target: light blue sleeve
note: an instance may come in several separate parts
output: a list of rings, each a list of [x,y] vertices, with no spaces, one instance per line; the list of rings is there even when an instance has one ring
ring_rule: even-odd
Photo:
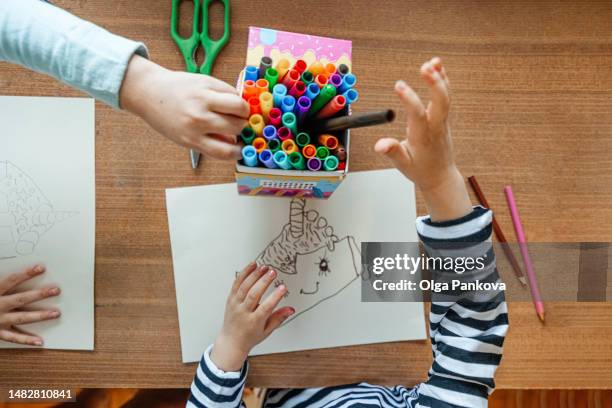
[[[115,35],[89,22],[83,20],[55,6],[40,0],[0,0],[0,59],[22,65],[36,71],[50,75],[67,84],[83,91],[115,108],[119,108],[119,93],[129,60],[134,53],[148,58],[148,52],[144,44]]]

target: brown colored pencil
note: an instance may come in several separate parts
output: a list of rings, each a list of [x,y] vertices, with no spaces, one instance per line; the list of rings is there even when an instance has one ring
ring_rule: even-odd
[[[493,215],[493,229],[498,241],[500,242],[503,250],[513,269],[516,276],[523,286],[527,285],[526,279],[519,265],[517,260],[512,251],[501,228]],[[490,207],[475,177],[476,176],[469,176],[468,180],[478,199],[481,205],[490,209]]]

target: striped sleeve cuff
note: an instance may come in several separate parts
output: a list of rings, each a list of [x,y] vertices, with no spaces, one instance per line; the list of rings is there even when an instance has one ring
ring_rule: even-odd
[[[492,230],[492,211],[481,206],[474,206],[472,212],[463,217],[453,220],[438,222],[433,222],[429,216],[418,217],[416,221],[416,228],[420,238],[424,243],[433,242],[482,242],[490,237]]]
[[[248,364],[246,361],[240,371],[232,372],[226,372],[217,367],[210,357],[213,345],[206,349],[198,367],[194,380],[191,387],[191,395],[189,399],[189,406],[202,407],[209,407],[213,406],[222,408],[237,407],[241,406],[241,399],[248,369]]]

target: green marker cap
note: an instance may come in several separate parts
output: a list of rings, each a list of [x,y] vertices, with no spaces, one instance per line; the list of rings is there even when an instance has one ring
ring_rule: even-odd
[[[249,127],[245,127],[241,132],[241,137],[243,141],[246,145],[250,145],[253,141],[256,136],[256,135],[253,129]]]
[[[302,74],[301,78],[303,82],[307,85],[313,82],[314,78],[314,77],[312,73],[308,71],[304,71]]]
[[[321,90],[319,94],[313,101],[310,109],[308,113],[309,117],[313,115],[323,108],[337,93],[336,88],[330,84],[326,84]]]
[[[279,139],[272,139],[268,141],[268,149],[270,149],[273,154],[281,149],[281,143]]]
[[[338,158],[332,155],[328,156],[327,156],[323,162],[323,166],[326,171],[332,171],[336,170],[339,164],[339,162]]]
[[[330,155],[330,152],[328,148],[324,146],[318,146],[316,152],[316,157],[317,157],[322,160],[326,158]]]
[[[277,84],[278,80],[278,71],[274,68],[268,68],[265,73],[265,79],[268,81],[269,85],[269,91],[272,92],[273,87]]]
[[[296,135],[296,143],[299,147],[303,148],[305,146],[310,143],[310,137],[308,133],[302,132]]]
[[[282,124],[286,127],[290,129],[293,135],[297,135],[297,120],[295,114],[291,112],[287,112],[282,115]]]
[[[304,158],[302,154],[298,152],[294,152],[290,154],[289,155],[289,161],[292,167],[296,169],[297,170],[304,170],[306,167],[306,163]]]

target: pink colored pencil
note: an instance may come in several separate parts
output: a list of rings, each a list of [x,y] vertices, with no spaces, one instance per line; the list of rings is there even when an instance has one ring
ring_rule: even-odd
[[[535,273],[529,254],[525,236],[511,186],[506,186],[504,190],[509,208],[516,236],[519,244],[519,248],[522,256],[530,289],[531,295],[537,314],[541,321],[544,321],[544,305],[541,298]]]

